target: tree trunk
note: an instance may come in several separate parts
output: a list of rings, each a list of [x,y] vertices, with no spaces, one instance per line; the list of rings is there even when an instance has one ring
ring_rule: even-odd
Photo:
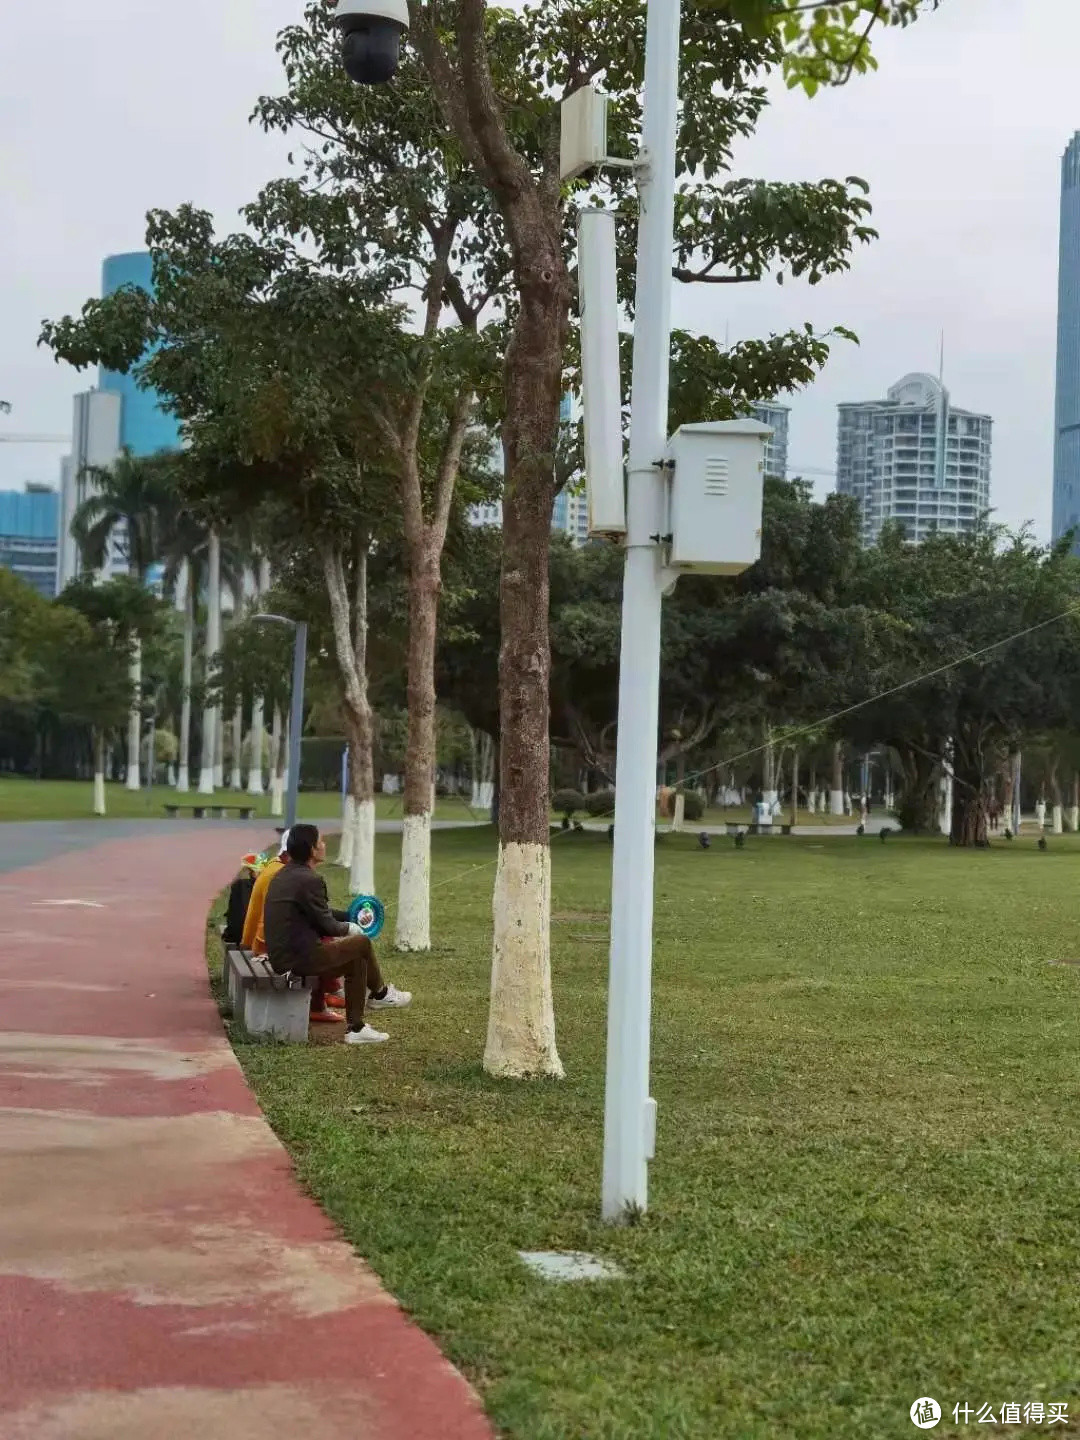
[[[1052,763],[1049,775],[1052,802],[1051,819],[1051,833],[1061,835],[1064,831],[1064,817],[1063,798],[1059,775],[1059,763],[1055,757]]]
[[[271,804],[270,809],[272,817],[282,817],[284,813],[284,761],[282,713],[279,705],[275,705],[273,712],[270,751],[270,786]]]
[[[1072,786],[1072,798],[1068,820],[1068,828],[1073,833],[1080,833],[1080,773],[1074,772]]]
[[[549,684],[549,546],[555,486],[554,468],[570,291],[556,225],[550,234],[539,222],[530,231],[527,263],[519,256],[519,287],[521,298],[505,366],[504,485],[500,605],[501,645],[499,671],[500,718],[499,851],[493,905],[494,926],[491,994],[484,1069],[496,1076],[564,1075],[556,1047],[550,965]]]
[[[335,648],[342,684],[342,698],[350,749],[349,784],[353,808],[351,852],[345,843],[350,862],[350,887],[354,894],[374,894],[375,805],[374,792],[374,719],[369,701],[367,667],[367,572],[368,544],[366,537],[357,543],[355,562],[355,596],[351,604],[341,548],[329,543],[323,549],[323,570],[330,606]]]
[[[221,569],[220,560],[220,538],[212,529],[208,538],[207,621],[205,645],[205,682],[210,683],[221,644],[220,584]],[[215,786],[215,767],[218,731],[220,726],[220,709],[208,704],[203,710],[202,749],[199,794],[212,794]]]
[[[799,762],[799,753],[797,748],[793,751],[792,770],[791,811],[791,824],[794,830],[798,823]]]
[[[830,794],[830,813],[834,816],[841,816],[845,814],[844,797],[843,751],[842,742],[836,741],[833,746],[832,769],[832,786]]]
[[[238,702],[234,711],[232,726],[232,752],[230,776],[230,787],[238,793],[243,787],[243,781],[241,761],[241,755],[243,744],[243,707],[242,702]]]
[[[436,698],[434,677],[438,597],[441,586],[438,554],[430,531],[410,563],[408,667],[408,732],[405,764],[404,811],[395,944],[400,951],[423,952],[430,950],[430,887],[432,792],[436,753]]]
[[[247,790],[250,795],[262,795],[264,791],[263,769],[265,740],[265,704],[263,696],[257,693],[253,696],[250,738],[250,749]],[[271,574],[269,560],[262,556],[256,581],[256,597],[263,597],[271,587]]]
[[[141,776],[140,763],[142,732],[141,705],[142,675],[142,653],[141,642],[137,637],[132,640],[129,674],[131,686],[131,698],[128,723],[126,789],[130,791],[141,790]]]
[[[778,801],[776,753],[772,737],[772,728],[767,720],[763,725],[763,740],[762,763],[763,767],[762,792],[762,799],[768,807],[771,816]]]
[[[106,810],[105,769],[106,763],[104,731],[96,728],[93,735],[94,768],[93,783],[93,814],[104,817]]]
[[[336,863],[342,868],[351,869],[355,835],[355,805],[351,792],[347,787],[342,806],[342,826]]]
[[[988,810],[985,778],[978,767],[961,759],[958,752],[954,752],[951,768],[953,787],[949,838],[952,845],[966,848],[987,846],[989,842]]]
[[[920,751],[898,749],[901,772],[901,785],[896,812],[904,832],[915,834],[929,834],[938,830],[938,791],[939,765],[932,757]]]
[[[182,793],[188,793],[190,789],[191,707],[195,620],[195,576],[190,562],[185,565],[185,591],[184,614],[182,689],[182,697],[179,742],[177,790]]]

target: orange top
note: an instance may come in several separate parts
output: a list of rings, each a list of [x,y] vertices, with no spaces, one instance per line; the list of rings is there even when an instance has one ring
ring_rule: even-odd
[[[267,891],[274,876],[284,868],[284,862],[280,858],[269,861],[262,869],[255,882],[246,913],[241,944],[242,948],[258,956],[266,955],[266,946],[264,920]]]

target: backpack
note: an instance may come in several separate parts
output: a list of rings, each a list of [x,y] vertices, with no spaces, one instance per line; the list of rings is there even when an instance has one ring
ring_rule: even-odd
[[[222,939],[228,945],[240,945],[248,907],[255,882],[254,877],[250,872],[245,870],[240,873],[230,885],[225,924],[222,933]]]

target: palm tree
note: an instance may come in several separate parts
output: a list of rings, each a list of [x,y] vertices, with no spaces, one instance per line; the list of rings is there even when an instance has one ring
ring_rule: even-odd
[[[206,592],[207,614],[205,653],[205,672],[210,677],[220,646],[220,596],[222,580],[235,590],[242,567],[240,556],[231,542],[223,545],[218,534],[196,518],[191,510],[176,508],[163,535],[162,553],[165,562],[164,585],[166,592],[184,598],[184,649],[177,788],[181,793],[190,790],[191,702],[197,605],[200,594]],[[199,788],[202,793],[212,793],[219,710],[209,704],[204,708],[202,752]]]
[[[86,569],[104,571],[113,544],[126,563],[129,575],[141,584],[160,555],[162,530],[174,501],[169,478],[169,456],[136,457],[127,449],[108,467],[86,467],[83,474],[92,487],[75,512],[70,529]],[[131,667],[132,698],[128,731],[127,789],[140,789],[142,653],[138,641],[132,646]]]

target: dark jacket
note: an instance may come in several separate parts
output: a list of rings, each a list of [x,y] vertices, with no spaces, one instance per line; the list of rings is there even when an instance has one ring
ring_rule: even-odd
[[[325,937],[343,937],[349,933],[348,922],[335,919],[329,907],[325,880],[316,872],[305,865],[289,864],[275,875],[268,889],[265,910],[265,934],[270,965],[278,973],[304,969],[319,957],[321,940]]]

